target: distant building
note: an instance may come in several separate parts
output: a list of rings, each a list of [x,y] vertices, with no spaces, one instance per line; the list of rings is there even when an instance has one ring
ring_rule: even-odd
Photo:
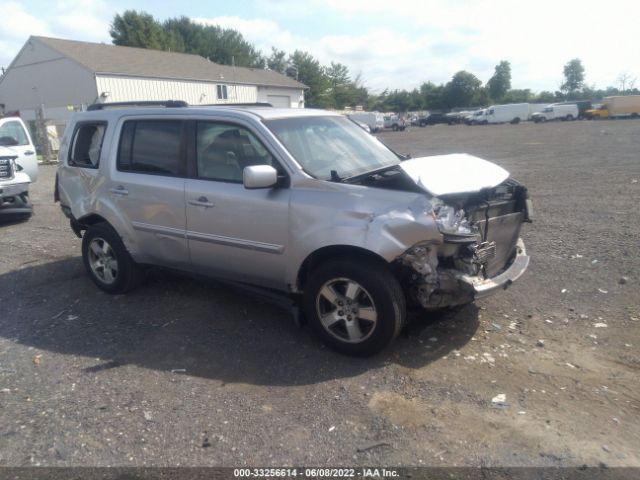
[[[57,125],[63,125],[74,110],[81,110],[92,103],[150,100],[183,100],[193,105],[212,104],[268,102],[278,107],[303,108],[305,85],[280,73],[268,70],[227,66],[217,64],[197,55],[32,36],[28,40],[0,79],[0,102],[6,112],[18,111],[24,120],[34,121],[36,108],[44,104],[45,119]]]

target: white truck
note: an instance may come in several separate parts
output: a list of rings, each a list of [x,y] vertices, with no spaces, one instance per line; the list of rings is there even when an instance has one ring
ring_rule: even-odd
[[[384,129],[385,125],[384,119],[384,115],[381,113],[376,111],[372,112],[366,112],[357,112],[349,113],[347,116],[354,121],[358,123],[368,125],[370,129],[371,133],[375,133]]]
[[[0,117],[0,146],[8,148],[16,154],[16,162],[19,168],[29,175],[31,182],[36,182],[38,175],[38,167],[36,151],[30,135],[26,126],[20,117],[13,116],[7,117]]]
[[[517,104],[493,105],[487,108],[484,117],[484,123],[494,124],[505,123],[517,124],[521,121],[528,120],[530,114],[529,109],[529,103],[519,103]]]
[[[532,114],[532,120],[537,123],[555,120],[559,120],[568,121],[577,119],[579,116],[579,110],[577,104],[552,104],[545,107],[542,111]]]

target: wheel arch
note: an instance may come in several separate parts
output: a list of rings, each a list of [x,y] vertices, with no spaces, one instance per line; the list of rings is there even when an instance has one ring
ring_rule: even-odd
[[[383,257],[372,251],[361,247],[349,245],[332,245],[319,248],[308,255],[302,263],[298,271],[296,278],[296,286],[299,291],[303,291],[310,274],[316,267],[326,261],[339,258],[346,258],[374,262],[384,266],[390,265]]]

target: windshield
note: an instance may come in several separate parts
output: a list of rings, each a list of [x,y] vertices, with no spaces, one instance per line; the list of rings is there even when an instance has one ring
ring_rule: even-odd
[[[29,145],[29,141],[25,131],[20,122],[16,121],[7,121],[0,126],[0,137],[9,137],[15,141],[15,145]]]
[[[303,117],[269,120],[264,122],[307,173],[319,179],[331,180],[333,170],[342,179],[389,166],[398,164],[400,160],[395,154],[374,137],[345,117],[329,116]]]

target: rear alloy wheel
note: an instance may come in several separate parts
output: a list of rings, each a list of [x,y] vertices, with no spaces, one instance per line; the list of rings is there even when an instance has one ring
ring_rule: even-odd
[[[85,268],[96,285],[103,291],[114,294],[124,293],[134,288],[142,281],[144,274],[143,268],[134,262],[116,231],[109,225],[105,223],[99,223],[89,227],[83,236],[82,247],[82,254]]]
[[[305,289],[304,300],[305,312],[315,330],[328,345],[343,353],[359,356],[367,356],[377,353],[389,344],[399,333],[404,323],[405,313],[405,298],[400,286],[395,278],[383,265],[379,266],[345,260],[336,260],[320,267],[313,272]]]

